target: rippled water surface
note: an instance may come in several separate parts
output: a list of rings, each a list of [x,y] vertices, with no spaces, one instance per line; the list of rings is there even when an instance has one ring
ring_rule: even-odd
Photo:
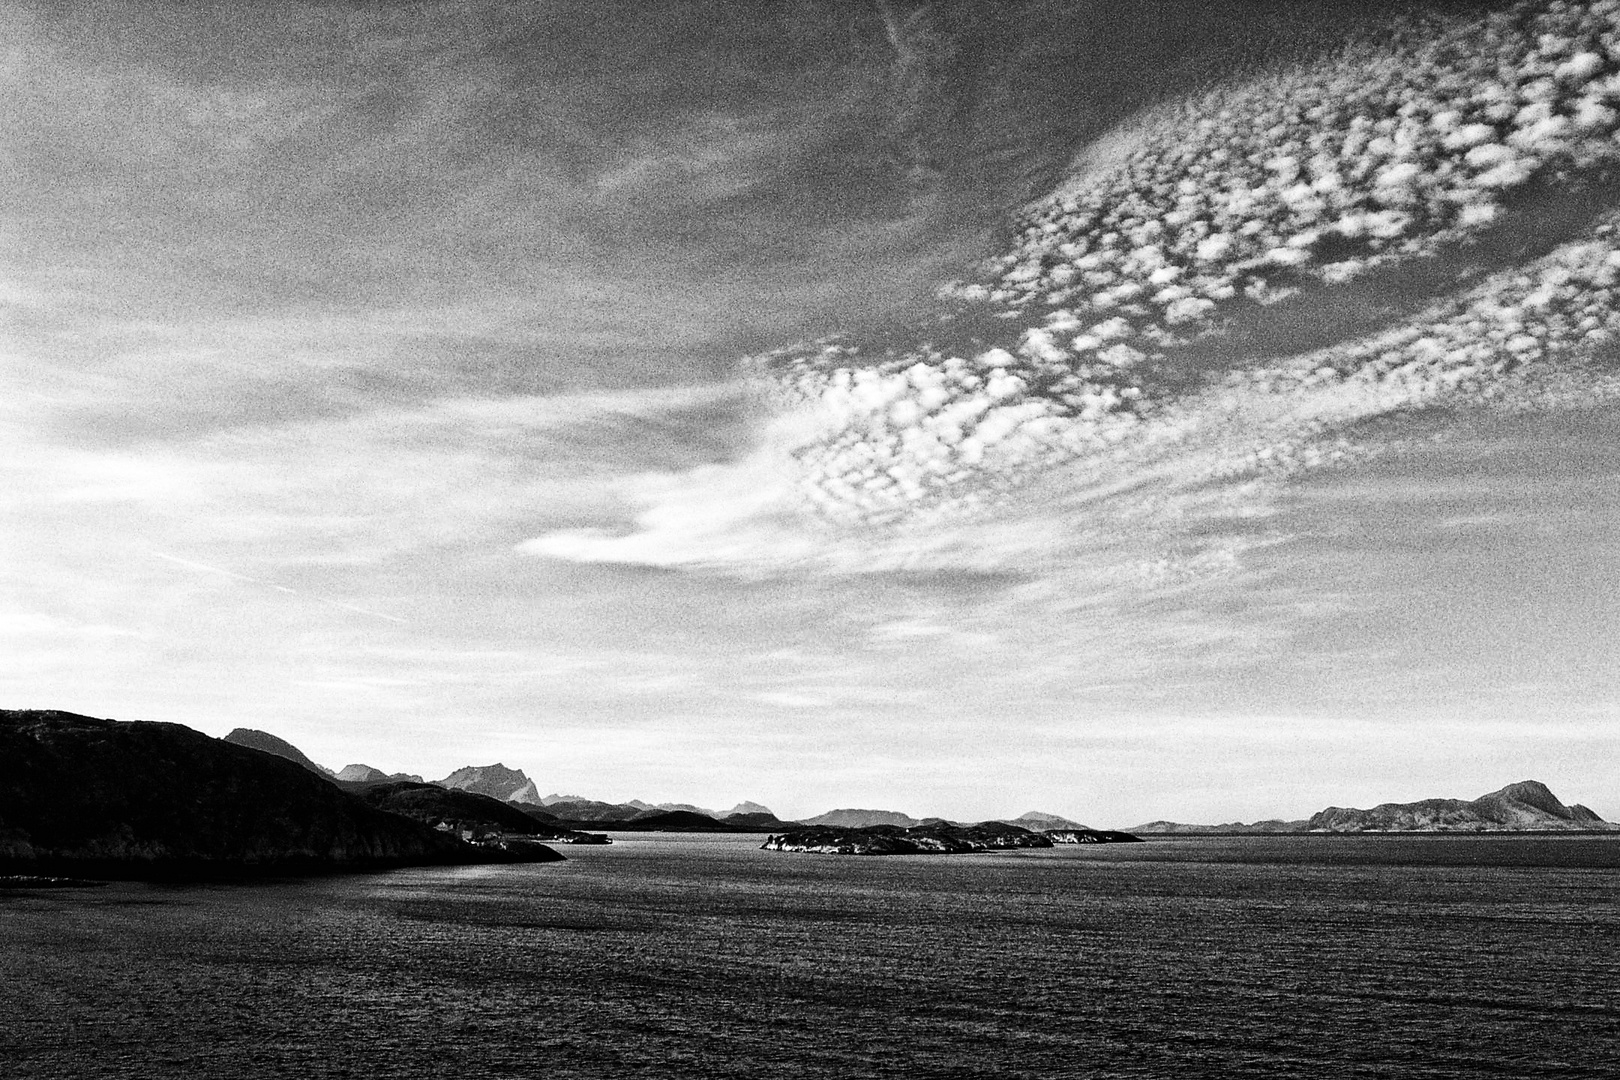
[[[1620,1076],[1620,839],[1204,838],[998,856],[862,859],[759,852],[756,837],[624,837],[609,849],[569,849],[565,865],[443,869],[232,886],[111,885],[101,889],[0,893],[0,1066],[5,1077],[324,1076],[452,1077],[1437,1077]]]

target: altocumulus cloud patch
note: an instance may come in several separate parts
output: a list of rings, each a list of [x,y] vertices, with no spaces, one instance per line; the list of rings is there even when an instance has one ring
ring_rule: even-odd
[[[1620,165],[1620,4],[1524,4],[1482,19],[1417,21],[1329,58],[1156,108],[1092,146],[1053,193],[1026,209],[1006,253],[940,290],[941,321],[905,347],[870,355],[859,341],[828,340],[747,361],[775,408],[750,459],[691,473],[645,478],[631,488],[645,510],[627,535],[584,529],[530,540],[527,550],[561,558],[761,569],[804,563],[850,569],[945,565],[994,567],[1074,553],[1121,529],[1138,539],[1107,558],[1140,571],[1221,563],[1234,545],[1181,543],[1196,523],[1262,515],[1276,481],[1365,450],[1346,436],[1355,421],[1436,404],[1550,402],[1613,392],[1604,365],[1620,332],[1620,202],[1611,194]]]

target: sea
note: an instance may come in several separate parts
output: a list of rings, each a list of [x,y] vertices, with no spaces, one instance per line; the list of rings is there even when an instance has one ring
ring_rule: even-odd
[[[431,869],[234,884],[112,883],[98,888],[0,891],[0,1077],[733,1078],[1123,1077],[1420,1078],[1620,1077],[1620,837],[1201,837],[999,854],[865,858],[760,851],[761,836],[620,834],[610,847],[568,847],[562,864]]]

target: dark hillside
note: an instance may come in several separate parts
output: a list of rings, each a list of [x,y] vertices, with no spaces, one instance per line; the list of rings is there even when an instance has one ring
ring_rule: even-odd
[[[465,844],[422,824],[373,807],[293,761],[173,724],[111,721],[51,710],[0,710],[0,873],[51,873],[122,878],[219,877],[518,860],[515,854]]]

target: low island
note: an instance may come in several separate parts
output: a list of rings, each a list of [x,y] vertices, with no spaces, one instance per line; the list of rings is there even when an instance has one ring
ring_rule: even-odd
[[[936,822],[907,827],[893,825],[851,826],[805,826],[770,835],[762,846],[763,850],[846,855],[957,854],[1052,847],[1057,844],[1132,842],[1140,839],[1125,833],[1085,829],[1067,829],[1041,833],[1003,822],[992,821],[969,825]]]

